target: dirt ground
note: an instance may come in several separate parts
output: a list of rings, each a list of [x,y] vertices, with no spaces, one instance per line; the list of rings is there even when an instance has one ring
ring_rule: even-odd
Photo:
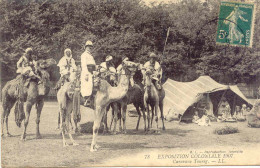
[[[199,150],[210,148],[216,150],[229,148],[236,149],[244,149],[251,148],[260,151],[254,147],[260,144],[260,131],[256,128],[248,128],[246,122],[242,123],[214,123],[209,127],[203,127],[193,124],[181,124],[174,122],[165,122],[166,130],[159,133],[161,134],[144,134],[143,129],[143,119],[141,119],[139,130],[136,134],[134,129],[138,118],[127,116],[127,134],[107,135],[99,135],[98,139],[98,143],[101,147],[98,152],[92,153],[89,151],[92,137],[92,134],[74,135],[75,140],[81,145],[77,146],[71,146],[64,148],[62,145],[62,138],[59,134],[59,131],[55,130],[57,126],[57,119],[58,111],[57,102],[46,102],[41,116],[40,131],[43,138],[35,140],[36,112],[34,107],[31,113],[27,134],[27,142],[20,141],[20,136],[22,132],[22,128],[18,128],[14,121],[14,113],[12,111],[9,117],[9,130],[13,137],[5,137],[1,139],[2,148],[1,152],[2,166],[4,167],[23,166],[36,167],[54,167],[67,166],[71,167],[86,166],[98,166],[113,165],[112,160],[116,165],[127,166],[131,166],[135,165],[134,159],[143,159],[145,153],[149,153],[153,151],[167,151],[173,153],[182,150],[200,149]],[[227,135],[217,135],[213,133],[214,128],[230,125],[239,129],[239,133]],[[82,118],[81,123],[85,123],[88,121],[93,121],[93,111],[87,108],[81,107]],[[126,161],[121,160],[123,156]],[[161,127],[161,120],[158,125]]]

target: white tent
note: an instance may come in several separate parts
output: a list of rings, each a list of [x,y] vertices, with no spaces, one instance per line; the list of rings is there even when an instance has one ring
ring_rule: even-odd
[[[197,79],[197,80],[190,82],[180,82],[169,79],[164,83],[163,88],[165,89],[166,95],[164,101],[164,115],[166,116],[170,110],[173,110],[175,113],[183,115],[186,110],[192,105],[197,102],[202,98],[204,93],[211,93],[224,90],[230,90],[242,99],[249,104],[252,104],[243,94],[236,85],[228,86],[230,85],[224,85],[217,82],[210,77],[208,76],[202,76]]]

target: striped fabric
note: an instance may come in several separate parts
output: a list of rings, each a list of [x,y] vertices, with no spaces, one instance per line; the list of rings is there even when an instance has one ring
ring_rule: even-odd
[[[203,93],[210,93],[218,91],[230,89],[231,90],[239,96],[246,101],[251,104],[239,89],[236,85],[231,86],[225,85],[220,84],[208,76],[202,76],[197,79],[197,80],[190,82],[179,82],[169,79],[164,83],[163,88],[165,89],[166,95],[165,99],[164,100],[164,115],[167,115],[170,110],[172,110],[177,113],[183,115],[184,113],[188,108],[188,107],[197,102],[202,98]]]

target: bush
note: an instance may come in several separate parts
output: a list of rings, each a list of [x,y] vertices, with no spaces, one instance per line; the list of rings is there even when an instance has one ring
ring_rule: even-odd
[[[229,134],[238,133],[238,131],[239,133],[238,128],[235,128],[230,126],[226,126],[221,128],[216,128],[214,131],[215,134],[222,135]]]

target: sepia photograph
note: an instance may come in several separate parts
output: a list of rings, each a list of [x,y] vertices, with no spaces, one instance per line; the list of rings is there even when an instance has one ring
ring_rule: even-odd
[[[144,167],[239,166],[260,166],[259,152],[260,146],[260,0],[255,0],[0,0],[0,73],[1,153],[1,167]]]

